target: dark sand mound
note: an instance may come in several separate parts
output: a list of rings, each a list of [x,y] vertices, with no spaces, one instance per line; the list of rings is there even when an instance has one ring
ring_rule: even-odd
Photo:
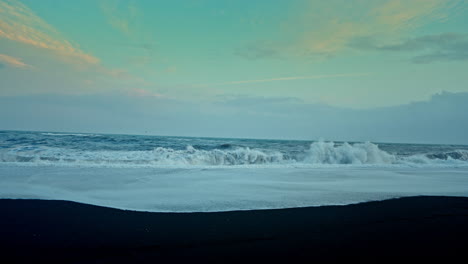
[[[128,263],[143,262],[154,263],[158,259],[170,260],[184,258],[192,261],[198,258],[217,258],[224,261],[239,257],[250,261],[253,257],[275,260],[281,258],[289,260],[346,260],[356,258],[380,261],[390,258],[413,257],[418,260],[440,258],[445,260],[449,258],[464,257],[468,254],[468,198],[448,197],[412,197],[344,206],[331,206],[289,209],[244,211],[209,213],[154,213],[127,211],[64,201],[24,200],[0,200],[0,252],[3,259],[9,259],[8,263],[17,262],[39,261],[65,263]]]

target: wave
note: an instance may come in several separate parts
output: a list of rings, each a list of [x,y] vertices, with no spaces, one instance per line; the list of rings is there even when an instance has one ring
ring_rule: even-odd
[[[443,153],[431,153],[408,156],[401,156],[383,151],[375,144],[369,142],[352,144],[346,143],[341,144],[320,141],[312,143],[308,149],[299,153],[286,153],[279,151],[260,149],[253,149],[246,147],[233,147],[229,145],[210,150],[202,150],[189,145],[185,149],[177,150],[170,148],[158,147],[153,150],[145,151],[84,151],[72,149],[65,149],[40,146],[25,146],[0,150],[0,162],[15,162],[49,164],[63,164],[133,166],[225,166],[248,165],[362,165],[370,164],[375,165],[385,165],[404,164],[408,165],[427,164],[443,164],[468,165],[468,151],[462,150]]]
[[[185,150],[176,150],[169,148],[159,147],[151,151],[87,151],[67,150],[55,148],[27,146],[12,149],[0,156],[1,161],[6,162],[40,162],[45,163],[49,162],[64,163],[70,163],[74,162],[82,163],[111,164],[115,163],[130,164],[174,165],[209,165],[213,166],[220,165],[237,165],[282,163],[284,156],[279,152],[266,153],[259,150],[255,150],[248,148],[238,148],[231,150],[223,150],[219,149],[209,150],[198,150],[191,146],[187,146]]]
[[[49,133],[41,133],[42,135],[49,136],[71,136],[88,137],[98,137],[102,135],[97,134],[90,134],[72,133],[51,133],[47,132]]]
[[[396,162],[397,158],[393,155],[379,149],[378,146],[369,142],[363,143],[357,143],[352,145],[345,143],[341,145],[337,145],[333,142],[326,142],[320,141],[312,144],[307,152],[307,157],[303,160],[307,163],[322,164],[391,164]]]
[[[468,161],[468,151],[460,150],[456,151],[446,152],[439,153],[435,153],[427,154],[426,156],[431,159],[438,159],[447,160],[452,159],[459,160]]]

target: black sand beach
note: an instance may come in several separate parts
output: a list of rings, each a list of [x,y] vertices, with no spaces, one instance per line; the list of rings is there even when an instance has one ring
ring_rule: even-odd
[[[178,260],[186,258],[192,261],[210,258],[222,261],[236,259],[251,260],[255,257],[274,260],[323,261],[362,259],[380,261],[394,258],[423,260],[467,258],[468,252],[468,198],[450,197],[411,197],[377,202],[371,202],[353,205],[270,210],[243,211],[210,213],[154,213],[127,211],[63,201],[27,200],[0,199],[0,252],[4,263],[22,262],[63,263],[154,263],[158,260]]]

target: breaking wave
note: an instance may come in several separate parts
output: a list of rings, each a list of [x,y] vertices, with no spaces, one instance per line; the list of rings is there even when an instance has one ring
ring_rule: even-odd
[[[74,133],[52,133],[46,132],[48,133],[41,133],[41,135],[48,136],[70,136],[87,137],[97,137],[102,136],[97,134],[92,134]]]
[[[463,150],[439,153],[430,153],[406,156],[389,153],[380,149],[377,145],[369,142],[352,144],[346,143],[341,144],[319,141],[311,144],[309,148],[303,151],[291,153],[266,149],[257,149],[246,147],[236,147],[226,144],[214,149],[208,150],[198,149],[190,145],[184,149],[178,150],[170,148],[158,147],[152,150],[142,151],[89,151],[41,146],[24,146],[5,149],[0,149],[0,162],[13,162],[43,164],[62,164],[125,166],[223,166],[250,165],[308,165],[353,164],[357,165],[372,164],[390,165],[395,164],[468,164],[468,151]]]
[[[357,143],[352,145],[345,143],[337,147],[334,142],[317,142],[313,144],[312,143],[304,161],[307,163],[322,164],[388,164],[395,163],[396,157],[378,148],[378,146],[369,142],[363,143]]]

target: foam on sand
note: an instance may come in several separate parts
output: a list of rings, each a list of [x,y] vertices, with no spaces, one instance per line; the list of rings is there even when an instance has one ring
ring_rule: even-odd
[[[0,198],[29,198],[66,200],[124,209],[159,212],[205,212],[239,210],[284,208],[329,205],[340,205],[408,196],[426,195],[459,196],[468,196],[468,167],[454,168],[368,167],[289,168],[231,168],[223,167],[201,168],[108,168],[86,167],[36,166],[20,166],[3,164],[0,168]]]

